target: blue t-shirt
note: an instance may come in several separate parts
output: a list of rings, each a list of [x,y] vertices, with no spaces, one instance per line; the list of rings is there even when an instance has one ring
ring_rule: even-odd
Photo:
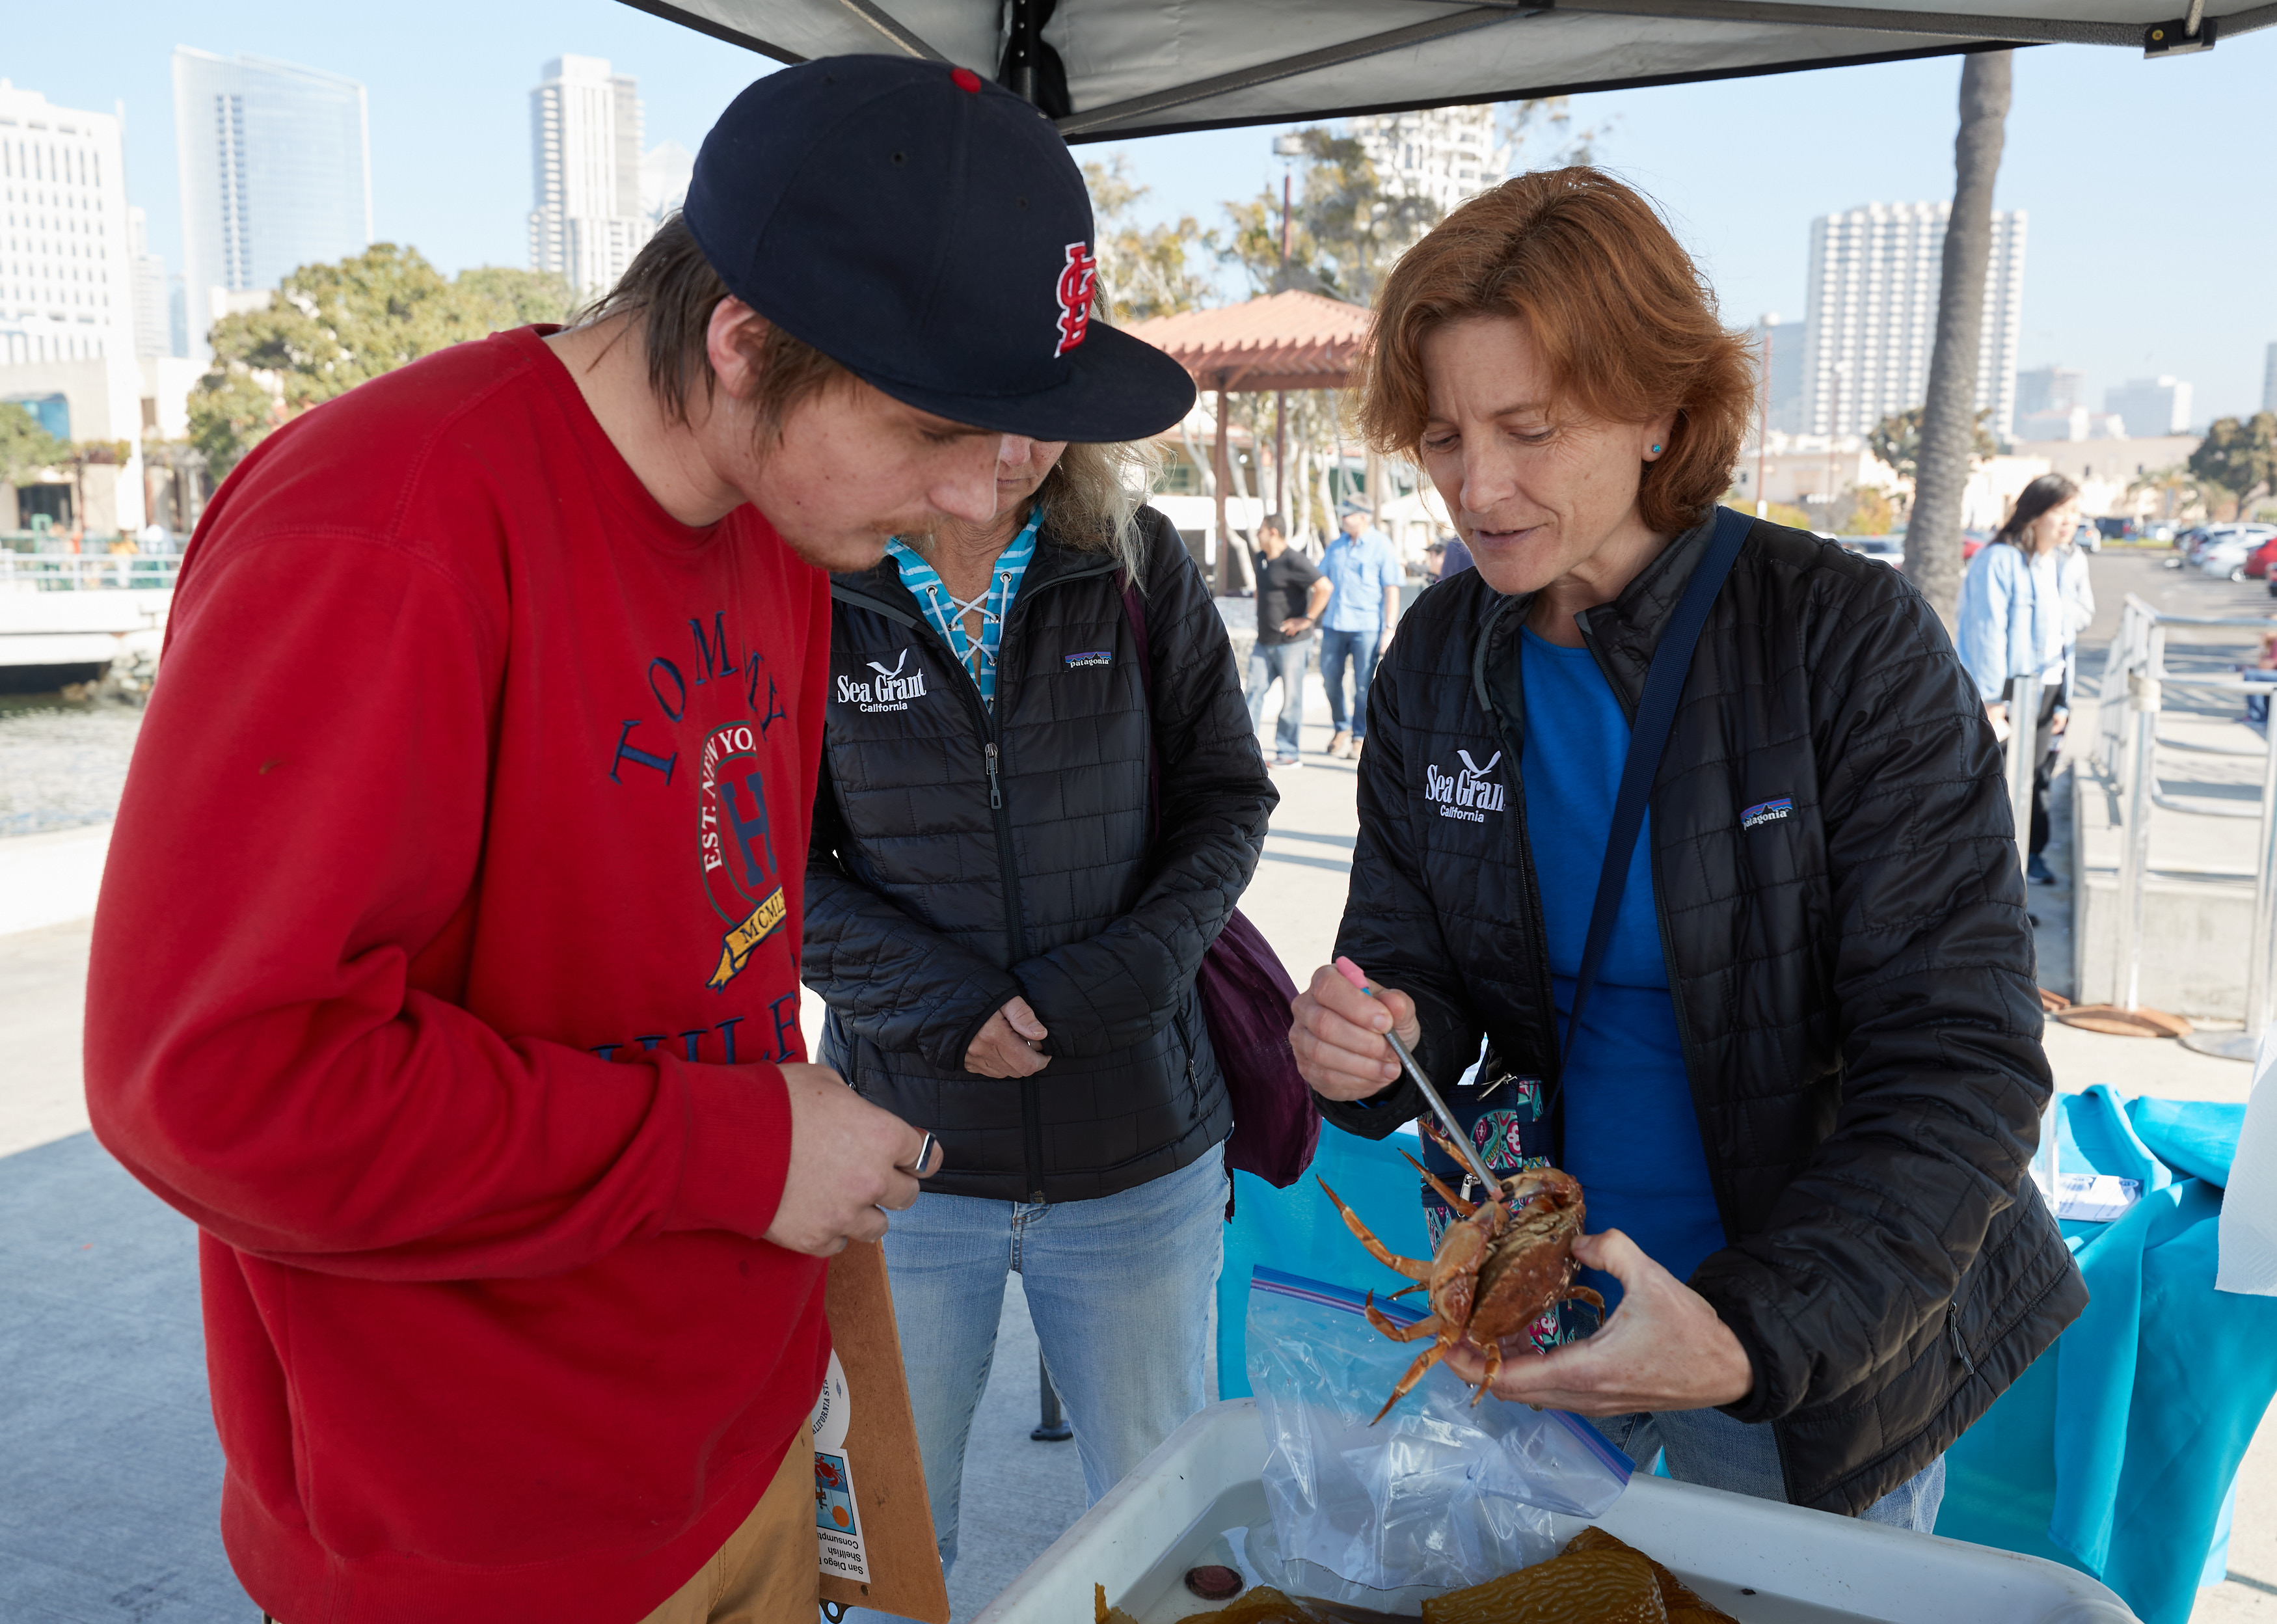
[[[1573,1064],[1563,1084],[1564,1167],[1584,1186],[1588,1231],[1618,1228],[1680,1280],[1725,1244],[1689,1089],[1655,909],[1649,812],[1633,853],[1619,911],[1572,1052]],[[1540,888],[1561,1042],[1583,951],[1631,729],[1619,703],[1587,648],[1561,648],[1526,629],[1520,643],[1525,730],[1521,765],[1527,834]],[[1583,1277],[1614,1306],[1620,1287],[1611,1277],[1586,1270]]]
[[[1405,576],[1390,541],[1380,532],[1369,529],[1356,538],[1341,536],[1328,547],[1321,568],[1334,589],[1322,621],[1325,629],[1344,632],[1381,631],[1383,624],[1384,588],[1401,585]]]

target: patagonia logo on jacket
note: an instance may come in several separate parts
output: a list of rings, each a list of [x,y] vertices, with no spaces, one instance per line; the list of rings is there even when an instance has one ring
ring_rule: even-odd
[[[1791,797],[1783,797],[1750,806],[1742,812],[1740,820],[1743,829],[1751,828],[1768,822],[1789,818],[1793,809],[1793,803]]]
[[[1482,766],[1475,764],[1467,750],[1457,751],[1462,769],[1451,774],[1427,763],[1426,797],[1437,804],[1441,816],[1483,823],[1487,812],[1501,812],[1505,805],[1505,787],[1487,778],[1499,763],[1501,752],[1497,751]]]
[[[1063,658],[1065,665],[1070,668],[1111,666],[1113,660],[1112,651],[1101,650],[1066,654]]]
[[[836,681],[836,698],[839,702],[857,705],[864,713],[908,710],[911,700],[926,697],[925,677],[922,669],[904,671],[910,651],[904,649],[891,668],[875,660],[865,662],[874,675],[865,681],[841,675]]]

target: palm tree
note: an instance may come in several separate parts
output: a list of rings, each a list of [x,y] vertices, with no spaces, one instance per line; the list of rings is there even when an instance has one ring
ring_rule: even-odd
[[[1949,629],[1953,623],[1961,570],[1960,525],[1962,498],[1971,463],[1984,291],[1990,259],[1992,194],[2003,144],[2005,117],[2011,101],[2012,51],[1972,52],[1964,58],[1959,98],[1960,123],[1955,146],[1956,186],[1944,246],[1940,301],[1920,431],[1915,498],[1907,540],[1908,570]]]

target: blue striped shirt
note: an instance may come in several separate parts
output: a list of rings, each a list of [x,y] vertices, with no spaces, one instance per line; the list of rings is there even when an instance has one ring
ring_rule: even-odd
[[[898,538],[888,540],[887,554],[894,559],[902,584],[911,592],[977,686],[983,699],[992,709],[996,690],[996,660],[1005,621],[1035,551],[1041,515],[1040,508],[995,561],[987,591],[971,603],[961,602],[950,593],[932,565]],[[966,628],[966,614],[977,610],[981,617],[980,641],[975,647]]]

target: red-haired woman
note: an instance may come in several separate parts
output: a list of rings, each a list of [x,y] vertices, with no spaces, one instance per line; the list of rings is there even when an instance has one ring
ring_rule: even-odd
[[[1717,511],[1751,409],[1748,359],[1691,260],[1643,198],[1597,170],[1527,174],[1464,204],[1400,262],[1382,293],[1361,420],[1375,446],[1420,460],[1477,564],[1420,599],[1373,685],[1352,890],[1337,944],[1384,990],[1371,999],[1325,968],[1297,1003],[1298,1057],[1340,1127],[1380,1137],[1421,1109],[1380,1033],[1395,1025],[1499,1170],[1552,1157],[1585,1186],[1592,1234],[1575,1251],[1616,1308],[1595,1336],[1552,1317],[1511,1342],[1493,1386],[1504,1396],[1594,1414],[1641,1461],[1662,1448],[1676,1477],[1925,1530],[1934,1525],[1945,1450],[2084,1306],[2079,1274],[2026,1172],[2051,1081],[1998,745],[1937,617],[1903,576],[1804,533]],[[1626,860],[1606,861],[1634,725],[1650,740],[1649,685],[1677,697],[1664,749],[1641,761],[1642,824]],[[1677,649],[1695,574],[1705,614],[1692,652],[1649,684],[1664,643]],[[1485,1361],[1461,1353],[1448,1362],[1475,1381]]]

